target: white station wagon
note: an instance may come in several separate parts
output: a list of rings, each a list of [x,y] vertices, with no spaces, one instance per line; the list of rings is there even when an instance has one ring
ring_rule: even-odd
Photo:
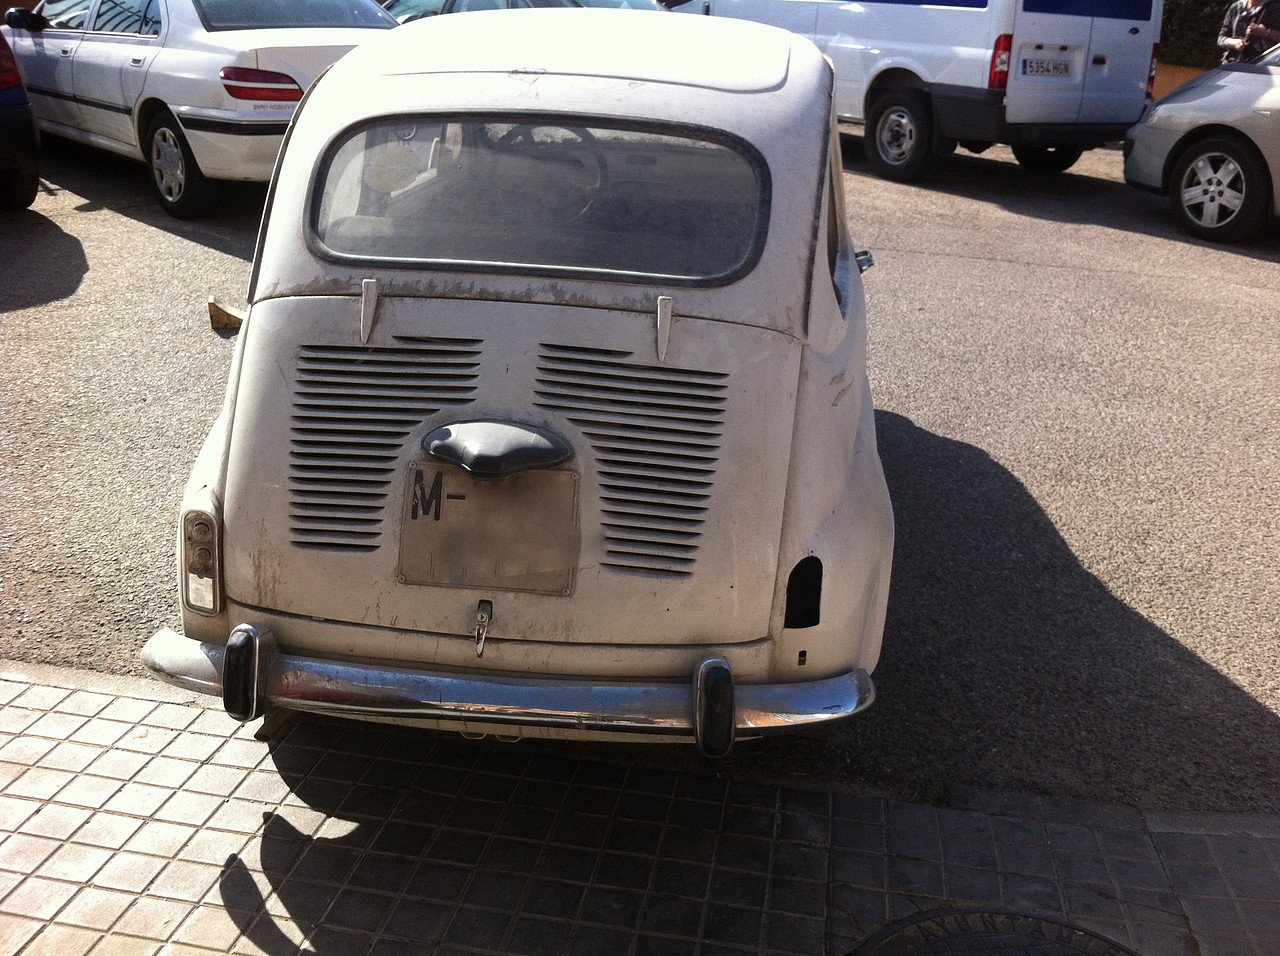
[[[146,162],[160,207],[176,217],[187,218],[205,213],[218,201],[218,181],[268,182],[286,129],[303,94],[321,72],[366,37],[397,25],[373,0],[43,0],[31,11],[17,7],[6,14],[6,28],[41,130]]]
[[[865,308],[859,265],[847,236],[829,64],[809,41],[761,24],[616,10],[520,10],[415,21],[346,55],[310,91],[288,135],[270,194],[224,406],[197,460],[181,505],[178,564],[184,633],[162,629],[145,645],[143,660],[160,679],[221,698],[239,720],[285,708],[501,736],[693,740],[710,757],[726,753],[736,738],[802,730],[844,719],[871,704],[889,586],[893,530],[865,366]]]

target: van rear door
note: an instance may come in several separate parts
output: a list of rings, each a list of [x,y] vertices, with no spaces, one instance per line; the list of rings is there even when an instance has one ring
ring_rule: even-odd
[[[1139,118],[1144,104],[1153,45],[1158,40],[1161,0],[1018,0],[1005,115],[1010,123],[1133,123]]]
[[[1094,0],[1095,14],[1092,25],[1089,63],[1086,68],[1084,89],[1079,118],[1082,123],[1138,122],[1145,104],[1154,48],[1158,41],[1162,16],[1162,6],[1159,0]]]

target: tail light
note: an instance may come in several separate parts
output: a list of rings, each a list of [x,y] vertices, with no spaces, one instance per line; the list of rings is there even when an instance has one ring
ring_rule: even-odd
[[[225,67],[220,70],[220,77],[226,90],[233,98],[245,100],[270,101],[297,101],[302,98],[303,92],[299,85],[290,77],[285,74],[254,69],[234,67]]]
[[[184,606],[198,613],[212,615],[220,610],[222,594],[221,569],[221,548],[219,524],[214,516],[204,511],[192,510],[184,513],[182,521],[182,539],[180,543],[181,565],[179,569]]]
[[[21,78],[18,71],[16,60],[4,36],[0,33],[0,90],[7,90],[15,88],[21,85]]]
[[[1146,95],[1148,99],[1154,98],[1154,87],[1156,78],[1160,47],[1159,43],[1153,44],[1148,81],[1146,91]]]
[[[988,84],[988,88],[992,90],[1007,90],[1008,82],[1011,59],[1012,42],[1013,38],[1011,34],[1003,34],[998,37],[994,45],[990,65]]]

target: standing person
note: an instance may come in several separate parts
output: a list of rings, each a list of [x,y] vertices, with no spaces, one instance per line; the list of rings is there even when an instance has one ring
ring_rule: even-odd
[[[1218,47],[1224,51],[1223,62],[1249,62],[1280,41],[1280,2],[1276,0],[1235,0],[1227,10],[1218,36]]]

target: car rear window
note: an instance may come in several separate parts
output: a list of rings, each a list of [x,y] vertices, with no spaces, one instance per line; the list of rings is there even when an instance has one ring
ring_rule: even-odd
[[[565,274],[607,274],[610,278],[653,283],[720,284],[744,275],[753,266],[765,239],[770,192],[767,168],[757,151],[745,142],[703,128],[622,126],[580,119],[455,117],[385,120],[347,132],[325,154],[312,196],[312,240],[323,257],[412,267]]]
[[[287,27],[386,27],[395,25],[395,21],[385,13],[374,0],[194,0],[202,21],[209,31]]]

